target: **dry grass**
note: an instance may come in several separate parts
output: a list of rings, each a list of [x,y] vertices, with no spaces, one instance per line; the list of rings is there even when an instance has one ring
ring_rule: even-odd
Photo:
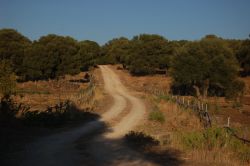
[[[174,103],[166,102],[162,100],[157,102],[149,96],[148,95],[147,100],[148,102],[153,103],[154,106],[151,106],[148,110],[147,114],[150,114],[151,111],[156,104],[158,108],[160,112],[161,111],[165,118],[165,122],[163,123],[159,123],[154,121],[150,121],[146,120],[143,125],[139,128],[139,130],[143,130],[144,132],[152,134],[157,136],[159,133],[159,135],[163,135],[166,133],[177,131],[181,131],[192,130],[190,131],[200,130],[203,128],[198,117],[188,110],[183,111],[182,109],[175,104]]]
[[[157,96],[152,95],[155,91],[165,93],[169,91],[172,78],[161,75],[137,77],[132,76],[125,70],[116,70],[118,66],[111,66],[118,74],[125,85],[134,91],[137,91],[137,95],[144,99],[148,110],[146,117],[148,117],[151,111],[157,109],[162,112],[165,118],[165,122],[161,123],[156,121],[152,121],[147,118],[145,118],[142,124],[136,130],[152,136],[161,141],[161,149],[175,149],[183,152],[185,154],[181,156],[185,161],[184,165],[235,165],[247,165],[247,163],[243,163],[239,160],[236,157],[230,149],[225,148],[214,148],[210,150],[201,148],[199,149],[188,150],[184,148],[182,142],[179,141],[177,137],[178,133],[195,132],[202,132],[204,129],[198,117],[190,110],[183,110],[175,104],[158,98]],[[222,97],[213,98],[209,98],[208,101],[213,107],[208,108],[211,114],[212,112],[212,117],[219,125],[225,125],[229,116],[231,117],[231,121],[230,125],[235,128],[237,128],[238,134],[244,138],[249,138],[250,124],[249,118],[250,112],[249,96],[250,92],[250,77],[243,78],[243,80],[246,84],[246,91],[243,100],[243,107],[239,108],[233,108],[233,102],[229,102]]]
[[[243,82],[244,80],[245,86],[246,84],[245,95],[248,95],[249,97],[250,93],[250,76],[242,78],[240,78]]]
[[[197,163],[194,165],[204,165],[223,166],[242,166],[247,165],[235,159],[232,159],[232,155],[228,151],[224,151],[220,149],[214,149],[209,151],[207,150],[198,150],[190,151],[185,158],[187,162],[193,163]]]
[[[66,75],[65,78],[60,78],[59,80],[37,81],[33,82],[31,81],[17,84],[17,89],[18,95],[15,96],[15,101],[19,103],[24,103],[30,106],[31,110],[30,111],[34,110],[38,110],[40,111],[45,110],[48,106],[52,106],[60,102],[67,101],[65,100],[70,100],[77,104],[77,105],[80,109],[85,108],[91,106],[86,103],[79,101],[83,98],[82,93],[89,85],[89,83],[85,83],[75,82],[77,80],[83,79],[85,73],[81,73],[80,74],[73,76]]]
[[[138,76],[140,77],[135,76],[131,76],[127,70],[117,70],[117,67],[120,65],[114,65],[112,66],[108,66],[111,68],[120,76],[120,78],[125,85],[134,91],[143,92],[149,91],[153,89],[159,89],[163,90],[167,92],[169,91],[171,82],[171,78],[164,75],[160,75],[144,76]]]

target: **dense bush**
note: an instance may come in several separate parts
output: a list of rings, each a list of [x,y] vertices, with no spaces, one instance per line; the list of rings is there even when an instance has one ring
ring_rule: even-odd
[[[31,41],[27,38],[15,30],[11,29],[0,29],[0,61],[5,60],[9,61],[12,69],[18,75],[22,73],[24,69],[22,63],[23,63],[23,59],[25,55],[25,50],[31,45]]]
[[[146,134],[142,132],[140,132],[130,131],[129,133],[125,135],[125,139],[128,144],[129,145],[133,147],[134,148],[144,149],[152,146],[159,145],[160,142],[151,136]]]
[[[236,53],[236,56],[239,62],[242,69],[242,73],[241,71],[242,76],[249,76],[250,74],[250,40],[248,39],[244,41],[243,41],[239,47],[239,48]]]
[[[77,54],[78,59],[79,57],[80,65],[80,69],[81,71],[85,71],[89,70],[90,67],[93,66],[97,65],[97,58],[99,58],[101,50],[100,46],[95,42],[93,41],[85,40],[87,41],[83,41],[79,42],[79,46],[80,46],[79,50]]]
[[[225,96],[235,98],[242,94],[244,87],[243,83],[235,79],[240,71],[245,75],[249,75],[249,51],[250,49],[249,40],[225,40],[214,35],[208,35],[200,40],[194,42],[182,40],[180,41],[169,41],[165,38],[159,35],[151,34],[143,34],[135,36],[130,40],[124,37],[112,39],[101,47],[96,42],[87,40],[79,42],[72,38],[51,34],[42,37],[38,40],[32,42],[27,38],[15,30],[9,29],[2,29],[0,32],[0,61],[8,61],[14,72],[21,81],[45,79],[53,79],[66,74],[75,74],[87,70],[92,66],[99,64],[113,64],[120,63],[134,75],[143,75],[154,74],[158,72],[170,74],[173,78],[174,82],[173,87],[173,92],[180,94],[195,94],[199,97],[205,97],[209,95]]]
[[[79,42],[72,38],[51,34],[42,37],[37,41],[32,42],[27,38],[22,35],[18,32],[14,30],[10,29],[2,29],[0,32],[0,61],[8,61],[13,71],[18,77],[20,81],[48,79],[53,79],[66,74],[76,74],[84,70],[88,70],[90,66],[93,66],[97,64],[96,61],[100,54],[100,46],[96,42],[90,41],[81,41]]]
[[[80,63],[78,59],[77,55],[79,48],[78,43],[73,38],[54,35],[48,35],[42,37],[37,41],[33,43],[31,47],[26,49],[26,54],[24,60],[23,65],[26,69],[22,76],[24,80],[29,80],[46,79],[53,78],[67,74],[75,74],[80,72]]]
[[[185,45],[181,51],[180,50],[171,63],[171,69],[170,74],[174,80],[174,84],[188,87],[192,87],[197,97],[202,97],[206,98],[212,86],[217,87],[225,91],[229,89],[235,87],[231,85],[236,81],[239,68],[236,58],[233,54],[231,50],[225,45],[223,40],[219,38],[215,37],[212,38],[208,36],[199,41],[191,42]],[[243,89],[239,89],[243,86],[238,86],[239,88],[234,91],[230,90],[233,92],[243,91]]]
[[[132,74],[137,75],[143,75],[154,74],[156,69],[164,68],[166,69],[169,65],[170,59],[173,54],[174,50],[174,48],[170,46],[168,40],[163,37],[158,35],[154,35],[142,34],[143,35],[136,36],[131,40],[130,44],[130,48],[129,48],[127,61],[124,61],[124,63],[129,69]]]
[[[1,98],[1,97],[5,97],[9,96],[14,93],[15,93],[16,85],[16,77],[12,70],[8,61],[2,60],[4,61],[0,61],[0,100]]]
[[[125,63],[126,61],[126,57],[128,56],[128,52],[130,48],[130,42],[127,38],[123,37],[119,37],[121,38],[115,38],[107,42],[102,48],[102,53],[106,60],[106,63],[112,63],[110,64],[117,63]]]

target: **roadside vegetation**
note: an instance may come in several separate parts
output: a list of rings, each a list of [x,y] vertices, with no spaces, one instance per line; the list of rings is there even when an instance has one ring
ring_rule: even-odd
[[[178,137],[179,137],[179,142],[181,143],[182,147],[188,151],[219,151],[227,153],[233,152],[234,153],[230,156],[237,158],[244,163],[249,163],[250,161],[250,149],[248,145],[244,143],[240,140],[235,138],[231,133],[227,131],[229,129],[214,126],[211,128],[205,129],[204,131],[200,132],[190,132],[180,133]],[[219,154],[214,154],[217,155]]]
[[[223,125],[216,119],[216,115],[224,113],[227,117],[237,111],[249,117],[248,106],[244,100],[245,95],[250,93],[248,82],[250,74],[250,39],[243,40],[223,39],[214,35],[208,35],[197,41],[171,41],[162,36],[153,34],[141,34],[129,39],[123,37],[112,39],[102,46],[94,41],[78,41],[71,37],[52,34],[44,35],[36,41],[32,41],[15,30],[11,29],[0,29],[0,134],[7,137],[1,137],[1,145],[7,145],[9,139],[13,142],[15,135],[11,135],[13,128],[20,130],[19,126],[44,128],[57,127],[76,122],[93,120],[100,117],[92,112],[96,104],[95,99],[95,79],[92,75],[93,68],[100,64],[121,64],[118,69],[128,72],[134,79],[138,79],[139,86],[134,82],[129,85],[142,92],[153,106],[152,110],[148,112],[147,129],[142,127],[140,132],[132,132],[126,135],[125,139],[131,146],[137,146],[142,150],[157,146],[163,148],[175,148],[186,153],[187,160],[202,161],[214,164],[225,164],[246,165],[250,163],[250,149],[248,144],[236,138],[231,131],[239,131],[243,120],[229,130]],[[190,104],[196,102],[208,104],[208,108],[216,123],[206,129],[198,117],[191,109],[178,105],[171,96],[179,96],[190,100]],[[145,76],[152,77],[150,82],[143,80]],[[158,85],[167,80],[166,86]],[[161,79],[157,80],[155,76],[161,75]],[[0,149],[7,149],[10,147],[1,147]],[[125,79],[125,83],[130,82]]]

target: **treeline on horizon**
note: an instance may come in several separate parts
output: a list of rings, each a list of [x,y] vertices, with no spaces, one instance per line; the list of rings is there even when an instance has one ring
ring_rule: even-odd
[[[123,67],[129,70],[131,74],[139,76],[144,75],[155,74],[163,71],[172,76],[174,80],[173,91],[181,93],[194,93],[198,96],[207,96],[208,93],[217,95],[236,94],[243,91],[244,86],[237,76],[250,76],[250,39],[243,40],[223,39],[214,35],[208,35],[197,41],[179,40],[181,41],[171,41],[159,35],[151,34],[143,34],[135,36],[130,40],[124,37],[112,39],[101,47],[97,42],[88,40],[78,41],[71,37],[52,34],[40,37],[37,41],[32,41],[17,31],[12,29],[0,29],[0,52],[1,70],[9,70],[17,76],[19,81],[42,80],[54,79],[67,74],[76,74],[82,71],[87,71],[91,67],[101,64],[123,64]]]

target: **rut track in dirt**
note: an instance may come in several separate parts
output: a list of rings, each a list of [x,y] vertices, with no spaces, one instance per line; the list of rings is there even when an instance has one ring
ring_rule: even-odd
[[[105,88],[109,93],[115,100],[117,95],[128,101],[131,105],[131,109],[128,114],[124,117],[123,117],[119,123],[112,127],[113,131],[105,135],[108,137],[113,138],[120,137],[127,133],[130,130],[134,128],[143,117],[145,113],[145,106],[143,102],[139,99],[130,94],[126,88],[121,82],[118,76],[111,69],[106,66],[100,66],[104,80],[105,84]],[[116,104],[114,104],[112,108],[113,109],[118,111],[121,106],[117,104]],[[104,122],[105,120],[106,114],[104,114],[103,116]],[[106,113],[110,115],[110,110]]]

